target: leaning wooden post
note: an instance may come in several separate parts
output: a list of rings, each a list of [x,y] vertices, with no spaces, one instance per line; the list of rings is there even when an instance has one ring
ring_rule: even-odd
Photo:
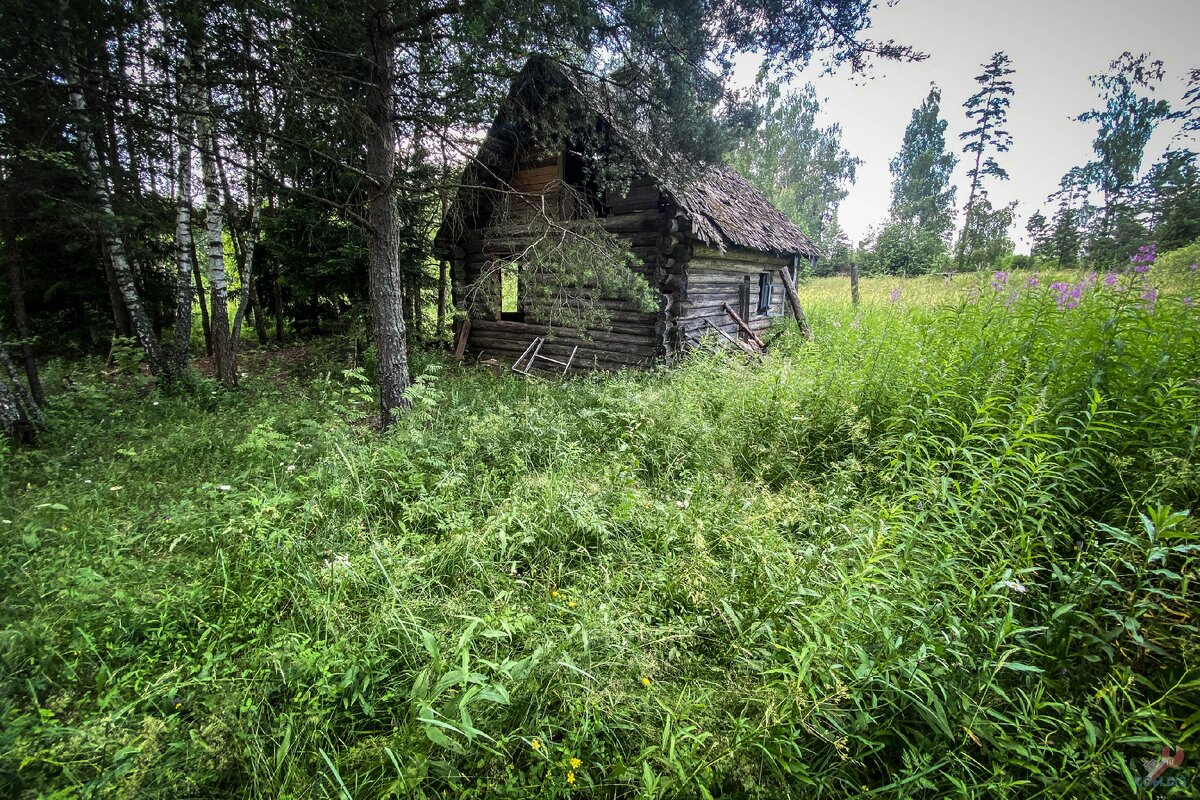
[[[786,267],[780,267],[778,270],[785,288],[785,294],[792,314],[796,321],[801,335],[811,340],[813,335],[805,314],[801,306],[791,270]],[[797,263],[797,258],[793,258],[793,270]]]
[[[859,276],[857,264],[851,262],[850,267],[850,274],[851,296],[853,306],[857,308],[860,303]]]

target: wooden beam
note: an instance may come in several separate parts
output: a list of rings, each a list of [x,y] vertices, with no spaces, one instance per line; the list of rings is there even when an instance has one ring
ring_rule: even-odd
[[[782,266],[778,271],[783,281],[788,304],[802,336],[810,340],[814,337],[801,305],[797,291],[788,268]]]
[[[759,356],[758,352],[754,350],[747,344],[735,338],[727,333],[718,326],[706,319],[705,322],[707,326],[718,333],[722,337],[736,346],[746,354],[752,356]]]
[[[764,343],[742,317],[734,311],[728,302],[723,302],[723,307],[726,312],[738,326],[760,349],[764,347]]]
[[[459,334],[459,339],[456,347],[454,356],[457,361],[462,361],[470,332],[471,328],[471,318],[467,317],[464,321]]]

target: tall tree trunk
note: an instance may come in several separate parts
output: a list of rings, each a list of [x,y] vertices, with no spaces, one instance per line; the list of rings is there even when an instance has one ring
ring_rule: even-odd
[[[444,334],[446,313],[448,273],[448,259],[439,259],[439,273],[437,297],[436,336],[439,340]]]
[[[195,289],[193,282],[194,245],[191,230],[191,189],[192,119],[190,111],[190,100],[191,94],[189,65],[186,60],[179,72],[181,80],[178,147],[179,152],[177,187],[176,254],[177,271],[176,276],[176,314],[173,353],[173,368],[177,377],[181,377],[187,372],[192,322],[192,306]]]
[[[205,355],[211,357],[213,353],[211,326],[207,302],[204,292],[204,286],[198,258],[194,245],[188,252],[189,259],[191,263],[195,294],[199,304],[203,335],[205,343]],[[189,237],[194,241],[194,235]]]
[[[227,274],[225,270],[221,192],[216,160],[216,137],[215,124],[206,95],[208,90],[205,86],[199,93],[198,114],[201,124],[200,148],[205,197],[206,234],[212,345],[212,359],[215,377],[227,385],[233,385],[236,381],[229,330]]]
[[[251,286],[251,307],[256,335],[259,342],[260,346],[266,346],[269,341],[259,289],[259,282],[256,277]]]
[[[65,77],[69,86],[70,103],[77,119],[76,134],[85,172],[89,179],[104,221],[103,234],[115,282],[118,288],[135,334],[146,355],[147,364],[154,375],[162,375],[165,369],[164,354],[139,296],[130,262],[117,228],[117,222],[108,188],[101,172],[99,156],[88,123],[87,107],[71,56],[66,59]]]
[[[254,260],[260,220],[260,211],[251,184],[249,188],[250,217],[249,226],[243,239],[241,271],[238,303],[232,327],[230,355],[231,361],[235,358],[241,339],[241,331],[246,312],[249,306],[254,275]]]
[[[279,270],[275,269],[272,282],[272,308],[275,326],[275,340],[277,344],[282,344],[284,340],[284,333],[285,329],[284,318],[284,308],[282,292],[282,288],[279,279]]]
[[[381,427],[387,428],[397,410],[408,408],[411,404],[405,395],[410,383],[401,291],[403,283],[398,257],[399,217],[393,186],[396,160],[395,102],[393,88],[395,77],[395,46],[390,5],[386,0],[371,0],[368,6],[367,37],[368,79],[366,83],[366,111],[371,124],[367,136],[366,164],[368,173],[375,183],[371,190],[368,207],[368,271],[373,336],[376,347],[381,404]]]
[[[24,281],[23,272],[16,246],[16,238],[8,193],[4,192],[0,197],[0,215],[2,219],[0,223],[7,269],[14,324],[17,334],[21,341],[21,355],[25,372],[34,401],[39,405],[44,405],[45,398],[38,372],[37,363],[33,348],[25,300]]]
[[[134,336],[133,328],[121,294],[115,271],[113,270],[110,256],[105,239],[101,235],[100,244],[107,288],[112,311],[115,335],[128,338]]]
[[[959,239],[956,257],[957,268],[961,271],[964,266],[968,239],[974,220],[976,203],[981,182],[980,168],[983,157],[983,152],[989,140],[990,117],[986,111],[981,121],[982,127],[979,146],[976,156],[968,200],[964,212],[964,223],[962,232]],[[989,91],[984,101],[984,109],[990,109],[990,99],[993,94]]]
[[[21,383],[6,350],[0,345],[0,432],[28,443],[32,443],[36,439],[37,431],[41,424],[40,410],[37,403]]]

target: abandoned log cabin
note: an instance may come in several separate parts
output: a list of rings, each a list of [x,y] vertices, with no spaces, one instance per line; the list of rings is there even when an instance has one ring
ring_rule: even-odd
[[[461,313],[455,333],[460,353],[514,364],[542,336],[541,354],[562,361],[572,359],[572,369],[616,369],[670,362],[709,332],[721,343],[749,350],[760,348],[762,333],[789,308],[787,289],[793,289],[798,259],[814,262],[821,254],[819,248],[737,172],[725,166],[694,168],[686,179],[670,178],[647,156],[648,146],[636,153],[603,104],[603,96],[551,61],[534,56],[515,80],[507,101],[465,173],[459,193],[437,237],[438,249],[450,261],[454,307]],[[640,276],[644,297],[616,295],[592,284],[561,292],[537,291],[538,269],[525,265],[534,239],[560,241],[586,221],[622,244],[628,269]],[[618,161],[629,165],[623,192],[600,191],[594,174]],[[598,308],[600,322],[560,324],[555,308]],[[557,112],[561,134],[547,135],[556,123],[546,121]]]

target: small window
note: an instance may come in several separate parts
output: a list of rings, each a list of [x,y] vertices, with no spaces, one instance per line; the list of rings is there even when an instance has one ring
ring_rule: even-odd
[[[761,315],[769,313],[773,298],[773,289],[772,276],[770,272],[762,272],[759,277],[759,296],[757,309],[757,313]]]

